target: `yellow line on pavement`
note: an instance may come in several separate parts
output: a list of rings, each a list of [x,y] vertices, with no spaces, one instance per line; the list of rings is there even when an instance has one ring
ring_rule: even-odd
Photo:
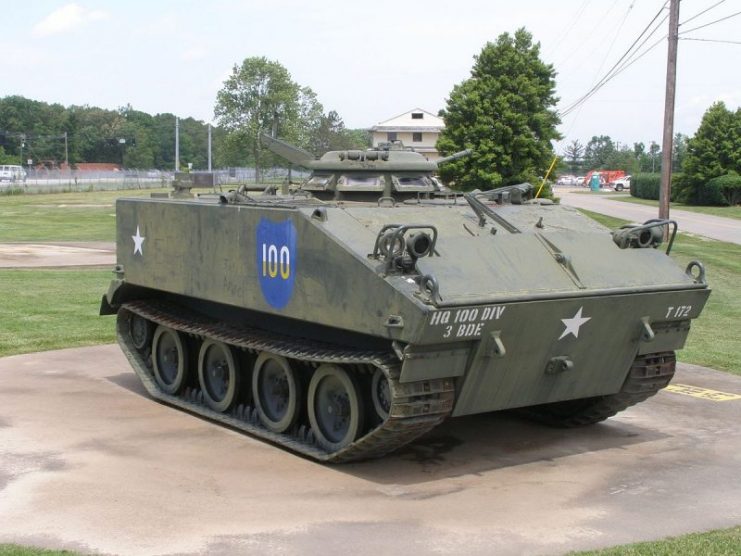
[[[679,384],[671,384],[665,388],[666,390],[674,393],[686,395],[707,400],[720,402],[725,401],[737,400],[741,399],[741,395],[737,394],[718,391],[689,385]]]

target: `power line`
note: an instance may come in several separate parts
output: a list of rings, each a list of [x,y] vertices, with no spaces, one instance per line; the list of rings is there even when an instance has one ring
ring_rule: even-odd
[[[619,75],[663,42],[668,36],[664,35],[639,55],[637,57],[626,60],[610,77],[604,84],[605,84]],[[580,108],[591,97],[598,92],[599,88],[589,94],[578,106]],[[566,115],[571,112],[577,107],[570,107],[560,115]]]
[[[714,8],[725,2],[727,0],[720,0],[720,1],[713,5],[698,13],[682,22],[679,23],[679,27],[699,17]]]
[[[556,53],[563,42],[570,34],[573,29],[583,14],[586,7],[590,0],[584,0],[582,4],[578,10],[576,15],[572,18],[570,24],[565,31],[563,31],[560,38],[552,50],[552,56]]]
[[[599,66],[595,74],[595,78],[601,71],[605,63],[610,55],[624,24],[633,8],[635,2],[631,0],[625,13],[619,25],[616,30],[608,49]],[[581,104],[576,115],[572,120],[570,125],[565,135],[569,135],[579,116],[583,104]]]
[[[741,11],[734,13],[724,17],[716,20],[694,28],[683,31],[679,34],[684,34],[704,28],[709,26],[729,19],[737,16],[741,15]]]
[[[591,97],[601,88],[636,60],[630,61],[638,52],[645,42],[653,36],[669,15],[667,15],[663,18],[646,37],[637,48],[636,46],[655,23],[665,8],[669,0],[667,0],[648,24],[630,46],[605,75],[602,79],[597,82],[589,91],[560,111],[559,115],[564,116],[571,112]],[[640,56],[641,57],[654,47],[652,46]]]
[[[562,66],[566,65],[577,52],[581,52],[585,46],[584,43],[579,43],[563,58],[559,61],[555,65]],[[597,23],[606,19],[612,11],[617,4],[618,0],[614,0],[610,5],[606,11],[597,19]]]
[[[680,40],[685,40],[717,43],[732,44],[736,44],[741,45],[741,41],[736,41],[716,39],[693,38],[691,37],[679,37]]]
[[[600,88],[610,80],[612,72],[630,55],[634,55],[636,53],[631,54],[636,45],[661,14],[666,5],[666,1],[662,7],[626,51],[610,69],[603,78],[581,97],[573,102],[560,112],[560,115],[565,115],[572,111],[580,104],[584,102],[596,92]],[[651,33],[649,37],[656,32],[657,26]],[[664,21],[662,20],[659,25]]]
[[[598,74],[601,71],[602,67],[609,56],[619,35],[622,28],[634,5],[634,2],[631,2],[624,16],[616,30],[615,34],[611,42],[607,52],[597,72]]]
[[[64,139],[65,135],[38,135],[29,133],[17,132],[13,132],[5,130],[0,129],[0,134],[4,135],[8,137],[13,137],[22,138],[30,140],[60,139]]]
[[[612,77],[616,76],[623,71],[632,65],[661,43],[669,35],[665,35],[654,43],[636,58],[625,64],[619,68]],[[734,41],[714,39],[710,39],[683,37],[678,37],[682,40],[691,40],[707,42],[713,42],[733,44],[741,44],[739,41]],[[698,17],[726,1],[722,0],[689,18],[680,24],[686,23]],[[650,37],[668,17],[668,13],[659,23],[656,28],[639,46],[636,50],[636,52],[647,42]],[[740,12],[725,17],[709,23],[705,26],[725,20],[740,14]],[[696,27],[696,28],[685,31],[679,34],[687,33],[702,27]]]

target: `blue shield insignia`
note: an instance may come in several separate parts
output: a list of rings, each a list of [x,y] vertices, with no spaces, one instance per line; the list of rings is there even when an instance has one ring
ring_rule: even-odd
[[[256,264],[261,290],[264,298],[269,305],[276,309],[281,309],[287,305],[291,298],[295,281],[297,257],[296,242],[296,231],[293,223],[290,219],[279,222],[275,222],[261,217],[256,229]]]

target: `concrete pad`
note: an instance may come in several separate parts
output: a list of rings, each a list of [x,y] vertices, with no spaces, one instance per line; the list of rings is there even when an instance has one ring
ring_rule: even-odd
[[[554,554],[741,524],[741,399],[722,401],[688,395],[697,389],[665,392],[600,425],[572,431],[551,429],[504,414],[487,414],[450,420],[421,440],[386,459],[333,467],[315,464],[273,446],[155,402],[148,397],[115,345],[0,358],[0,541],[109,553],[141,554],[192,553],[228,554],[239,553],[391,555],[405,553],[488,554]],[[675,383],[741,395],[741,377],[681,364]]]
[[[116,262],[115,243],[111,242],[65,242],[63,243],[8,243],[0,244],[0,268],[26,268],[49,267],[82,266],[114,266]]]

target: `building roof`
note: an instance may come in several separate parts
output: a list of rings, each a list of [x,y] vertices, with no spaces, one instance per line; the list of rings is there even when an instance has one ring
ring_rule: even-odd
[[[418,125],[412,126],[385,126],[377,125],[372,128],[372,131],[378,131],[383,132],[387,131],[408,132],[421,132],[442,131],[444,126],[429,126],[423,127]]]
[[[420,108],[415,108],[404,113],[387,120],[380,122],[371,128],[371,131],[440,131],[444,126],[444,121],[433,113]],[[423,118],[413,118],[412,113],[421,113]]]

